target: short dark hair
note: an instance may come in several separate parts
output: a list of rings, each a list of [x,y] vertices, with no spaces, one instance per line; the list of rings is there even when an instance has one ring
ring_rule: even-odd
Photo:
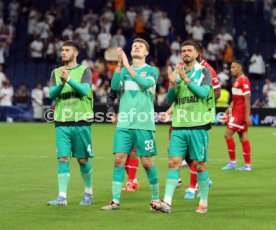
[[[203,53],[203,47],[201,43],[197,41],[195,41],[196,47],[198,48],[196,48],[199,53]]]
[[[232,61],[232,63],[236,63],[240,65],[243,70],[243,62],[240,60],[239,60],[236,59]]]
[[[67,46],[74,47],[78,52],[80,49],[80,48],[78,44],[78,43],[73,40],[68,40],[64,42],[62,46]]]
[[[198,53],[198,47],[197,42],[190,40],[186,41],[181,44],[181,47],[186,46],[193,46],[196,50]]]
[[[136,38],[133,42],[133,43],[137,42],[142,43],[146,46],[147,51],[149,51],[150,47],[147,41],[141,38]]]

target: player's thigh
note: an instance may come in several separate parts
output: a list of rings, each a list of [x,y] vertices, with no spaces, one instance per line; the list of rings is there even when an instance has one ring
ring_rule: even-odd
[[[70,127],[63,126],[59,126],[55,128],[56,134],[56,154],[57,158],[69,157],[71,156],[72,148],[72,136],[71,132]]]
[[[157,154],[155,137],[154,136],[154,132],[149,130],[133,130],[134,132],[135,141],[134,144],[136,148],[136,152],[137,156],[150,156],[155,155]]]
[[[132,130],[124,128],[116,128],[116,130],[114,138],[113,149],[113,153],[125,153],[130,154],[130,152],[134,144],[134,138],[132,134]]]
[[[185,158],[188,146],[187,134],[187,130],[173,130],[171,133],[169,147],[169,157],[180,157],[183,159]]]
[[[208,158],[208,149],[209,135],[207,130],[190,130],[190,136],[189,147],[190,157],[192,160],[196,160],[200,162],[206,162]]]
[[[73,149],[72,153],[73,157],[78,158],[93,158],[94,156],[91,140],[91,126],[72,126],[69,128],[71,128],[73,135]]]

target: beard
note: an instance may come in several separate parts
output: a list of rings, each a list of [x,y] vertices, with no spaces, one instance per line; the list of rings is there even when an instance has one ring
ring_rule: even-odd
[[[183,61],[184,61],[185,64],[191,64],[189,63],[193,62],[194,59],[190,57],[184,57]]]
[[[67,58],[62,58],[62,62],[65,66],[66,65],[74,60],[74,58],[72,54],[71,56],[70,56]]]

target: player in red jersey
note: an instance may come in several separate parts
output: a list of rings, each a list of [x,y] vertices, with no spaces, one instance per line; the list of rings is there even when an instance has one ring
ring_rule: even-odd
[[[230,158],[230,162],[226,166],[221,169],[228,170],[236,168],[237,164],[236,162],[235,143],[233,137],[233,133],[237,132],[239,136],[242,145],[244,161],[246,163],[238,170],[248,171],[252,170],[251,162],[250,147],[250,143],[248,139],[248,126],[253,124],[250,118],[250,94],[251,88],[249,80],[244,74],[242,64],[240,61],[236,60],[231,63],[231,75],[237,79],[233,82],[232,91],[232,101],[228,108],[225,112],[225,114],[222,120],[225,120],[227,124],[226,130],[224,135],[225,137],[228,149],[228,153]]]

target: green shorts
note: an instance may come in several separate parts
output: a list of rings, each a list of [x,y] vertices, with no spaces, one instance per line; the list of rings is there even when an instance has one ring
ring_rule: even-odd
[[[82,158],[93,158],[94,154],[92,149],[91,138],[91,127],[89,126],[60,126],[56,127],[56,144],[57,158],[66,157]]]
[[[175,157],[173,156],[182,157],[184,160],[188,151],[189,152],[191,161],[192,160],[196,160],[200,162],[205,162],[207,161],[208,153],[208,146],[209,138],[208,131],[206,130],[201,130],[179,129],[174,129],[171,134],[169,146],[169,157]]]
[[[113,153],[118,153],[118,152],[130,154],[131,150],[132,150],[133,146],[136,147],[136,152],[137,156],[149,156],[156,155],[157,153],[156,148],[156,144],[154,136],[154,132],[149,130],[130,129],[124,128],[116,128],[116,133],[115,133],[113,149]]]

